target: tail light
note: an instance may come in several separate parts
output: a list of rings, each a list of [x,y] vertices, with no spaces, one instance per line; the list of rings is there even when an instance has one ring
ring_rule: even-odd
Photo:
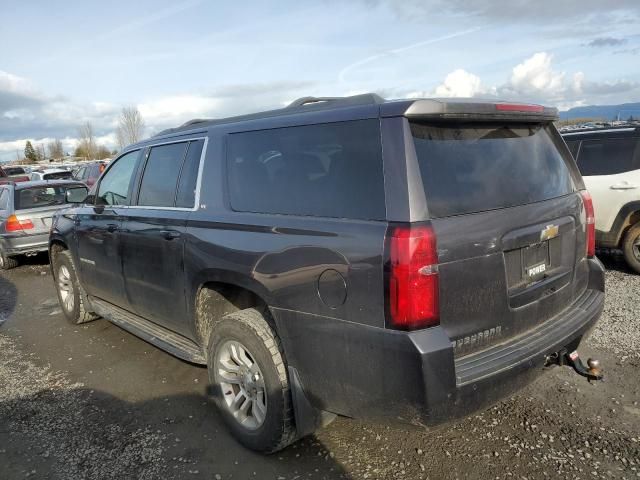
[[[403,226],[391,227],[388,237],[388,244],[390,260],[388,275],[388,309],[390,326],[397,329],[410,330],[431,327],[439,324],[439,290],[438,263],[436,245],[436,236],[431,226],[420,225],[416,226]]]
[[[586,215],[586,255],[589,259],[595,256],[595,216],[592,198],[588,191],[584,190],[581,193]]]
[[[7,218],[5,225],[5,230],[8,232],[15,232],[32,229],[35,227],[30,219],[23,219],[21,220],[16,217],[16,215],[12,215]]]

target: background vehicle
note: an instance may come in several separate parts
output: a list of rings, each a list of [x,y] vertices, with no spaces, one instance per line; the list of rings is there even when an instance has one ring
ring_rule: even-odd
[[[31,180],[34,181],[59,180],[62,179],[72,179],[73,177],[72,172],[65,169],[50,168],[47,169],[32,171],[31,176]]]
[[[596,216],[596,242],[599,247],[622,249],[626,260],[631,268],[640,273],[640,127],[621,127],[582,131],[566,132],[563,136],[574,157],[583,176],[585,184],[593,199]]]
[[[81,181],[87,185],[87,186],[92,187],[98,179],[104,170],[106,166],[106,162],[96,162],[83,165],[74,171],[73,176],[75,180]]]
[[[16,171],[11,169],[14,167],[0,167],[0,184],[5,184],[11,182],[19,182],[28,181],[29,177],[26,175],[11,173]],[[8,171],[4,169],[8,169]]]
[[[23,255],[29,255],[48,250],[48,239],[52,216],[58,210],[66,206],[68,197],[77,201],[85,197],[87,191],[86,187],[78,182],[58,181],[49,182],[25,182],[14,184],[0,185],[0,269],[9,269],[18,265],[18,256]]]
[[[552,123],[557,111],[534,105],[462,100],[408,100],[387,102],[374,94],[343,98],[303,98],[284,109],[227,119],[190,122],[127,148],[108,166],[85,203],[54,217],[50,248],[53,274],[64,314],[74,324],[100,315],[180,358],[208,366],[213,397],[228,427],[245,446],[270,453],[311,432],[336,414],[433,425],[470,413],[521,387],[553,361],[574,361],[566,354],[576,349],[603,310],[604,269],[595,256],[592,204],[573,159]]]

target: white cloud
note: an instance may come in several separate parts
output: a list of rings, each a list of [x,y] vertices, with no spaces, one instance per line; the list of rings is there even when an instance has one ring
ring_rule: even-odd
[[[554,95],[561,91],[564,87],[564,78],[565,74],[562,72],[555,72],[552,67],[552,55],[545,52],[539,52],[513,68],[512,74],[508,86],[515,91],[527,94],[544,92],[545,93]]]
[[[479,77],[462,69],[458,69],[446,75],[444,82],[435,89],[436,96],[447,97],[472,97],[485,92]]]
[[[174,126],[184,121],[196,118],[208,117],[220,106],[221,101],[215,98],[211,97],[196,95],[181,95],[166,97],[150,102],[138,104],[138,108],[142,116],[149,125],[170,125]]]

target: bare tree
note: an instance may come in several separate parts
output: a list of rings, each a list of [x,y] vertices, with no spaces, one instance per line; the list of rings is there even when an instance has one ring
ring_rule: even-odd
[[[97,151],[93,128],[90,122],[86,122],[79,127],[78,131],[79,143],[78,147],[76,151],[80,150],[87,159],[94,159]]]
[[[119,118],[119,123],[116,132],[117,140],[119,148],[121,149],[130,144],[135,143],[141,140],[145,124],[143,119],[138,109],[133,106],[122,108],[122,110]]]
[[[50,158],[54,159],[60,159],[64,157],[64,152],[62,143],[59,139],[55,139],[49,143],[47,147]]]
[[[35,147],[37,162],[42,162],[46,160],[46,154],[44,144],[40,143],[35,146]]]

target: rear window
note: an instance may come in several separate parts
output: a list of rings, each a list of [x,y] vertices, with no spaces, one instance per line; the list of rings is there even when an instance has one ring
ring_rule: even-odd
[[[25,174],[25,170],[23,168],[19,167],[5,167],[4,170],[7,175],[23,175]]]
[[[68,171],[64,171],[60,172],[56,172],[48,173],[43,174],[43,180],[69,179],[73,177],[73,176],[72,172]]]
[[[376,220],[385,218],[384,186],[379,122],[375,120],[360,120],[326,124],[292,127],[233,134],[228,139],[228,181],[231,205],[235,211]]]
[[[15,203],[15,209],[20,210],[58,205],[62,205],[66,203],[65,194],[67,187],[63,186],[51,187],[36,187],[16,190],[14,199]]]
[[[636,165],[640,160],[640,154],[635,152],[638,150],[638,139],[634,138],[600,138],[602,139],[584,140],[582,143],[577,161],[578,166],[583,176],[610,175],[627,172],[635,169],[639,169],[640,165]]]
[[[526,204],[545,200],[571,193],[574,189],[571,173],[563,156],[549,128],[542,125],[521,125],[493,124],[431,125],[412,123],[411,127],[429,210],[431,217],[440,217],[477,212]]]

